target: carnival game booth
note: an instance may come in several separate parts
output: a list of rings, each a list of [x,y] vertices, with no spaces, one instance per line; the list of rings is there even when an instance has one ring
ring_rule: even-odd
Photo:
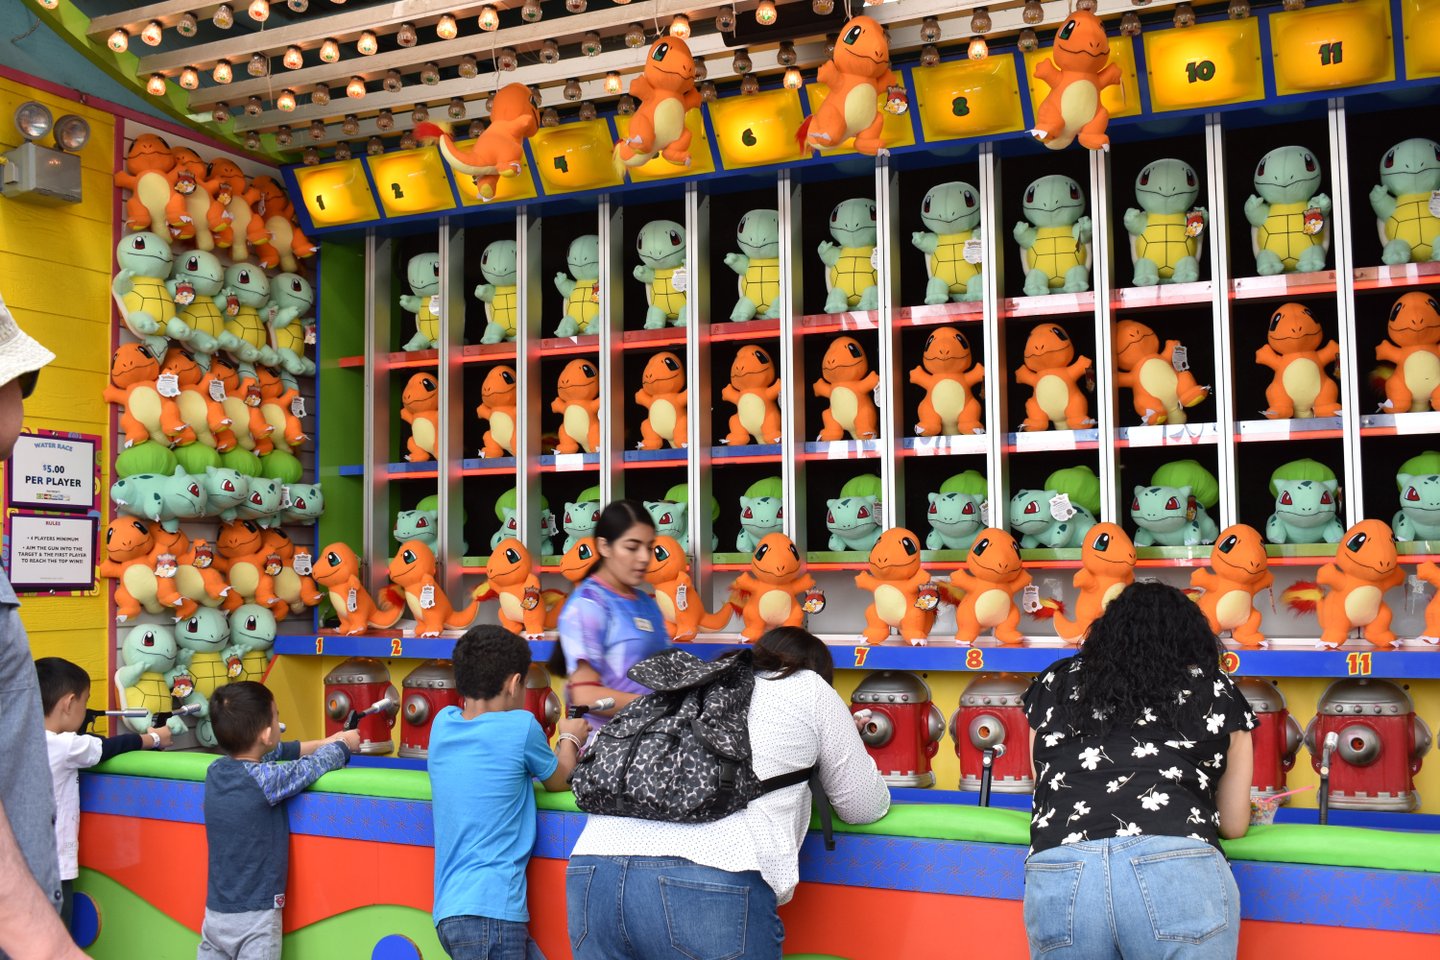
[[[844,834],[834,854],[807,847],[803,887],[786,917],[794,949],[852,958],[943,955],[937,918],[967,920],[1001,956],[1024,955],[1019,902],[1029,793],[1019,698],[1029,677],[1068,652],[1112,594],[1137,577],[1188,587],[1226,643],[1225,663],[1261,715],[1254,794],[1284,801],[1274,823],[1229,846],[1245,898],[1244,956],[1379,949],[1420,957],[1437,947],[1436,766],[1423,764],[1440,707],[1435,510],[1440,493],[1440,267],[1440,163],[1435,0],[1271,5],[1115,4],[877,5],[865,11],[764,2],[715,17],[661,2],[670,26],[603,28],[619,11],[484,8],[462,37],[451,14],[284,12],[273,56],[300,58],[293,86],[201,83],[189,98],[266,147],[307,132],[304,161],[244,185],[263,227],[278,208],[311,303],[290,305],[250,304],[230,262],[223,294],[261,319],[252,360],[231,344],[244,422],[292,458],[244,475],[248,495],[229,518],[161,514],[196,541],[213,537],[237,605],[196,559],[178,558],[186,604],[171,666],[151,664],[145,637],[163,644],[170,617],[145,607],[116,629],[117,697],[136,689],[172,713],[177,676],[195,715],[171,717],[205,744],[202,679],[263,675],[294,734],[317,737],[367,706],[364,756],[297,802],[289,929],[296,957],[344,939],[356,956],[431,956],[425,730],[451,691],[443,663],[466,624],[492,618],[530,637],[543,662],[567,584],[589,561],[598,505],[621,495],[644,500],[662,535],[651,576],[672,634],[713,657],[778,622],[802,622],[833,645],[841,693],[869,714],[863,736],[900,802],[884,822]],[[203,755],[126,758],[85,779],[85,862],[97,957],[139,937],[183,954],[199,921],[202,858],[168,856],[197,842]],[[547,797],[530,900],[546,955],[565,956],[560,870],[581,818]],[[141,476],[199,477],[162,421],[120,456],[155,445]],[[220,40],[146,57],[160,68],[245,58]],[[133,544],[116,589],[117,607],[161,560]],[[206,678],[177,651],[220,625]],[[123,301],[119,353],[156,336]],[[557,708],[538,670],[531,705],[543,722]],[[326,80],[357,91],[331,105]],[[156,886],[189,891],[158,904]],[[121,179],[127,204],[147,192]]]

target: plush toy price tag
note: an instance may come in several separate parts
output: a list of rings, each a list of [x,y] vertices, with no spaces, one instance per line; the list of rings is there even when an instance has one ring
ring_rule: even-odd
[[[156,562],[155,575],[160,578],[167,579],[171,579],[177,576],[178,570],[178,565],[177,560],[174,554],[167,553],[159,556]]]
[[[675,269],[671,277],[671,284],[676,291],[683,293],[688,292],[688,272],[684,266]]]
[[[595,304],[599,304],[600,300],[600,283],[597,281],[590,285],[591,291],[589,297],[589,301]]]
[[[815,614],[821,612],[825,608],[826,602],[823,593],[818,589],[813,589],[805,594],[801,604],[802,608],[806,613]]]
[[[240,677],[243,671],[243,665],[240,657],[232,655],[226,659],[226,670],[227,676],[233,679]]]
[[[438,317],[440,313],[440,309],[441,299],[439,293],[430,296],[428,304],[429,311],[433,314]]]
[[[1440,219],[1440,190],[1433,190],[1428,203],[1428,209],[1431,215]]]
[[[275,553],[268,554],[263,563],[263,572],[268,576],[273,577],[279,575],[283,568],[283,561],[281,557]]]
[[[193,550],[194,558],[191,565],[198,569],[208,568],[212,565],[214,558],[213,550],[206,540],[196,540],[193,544]]]
[[[194,690],[194,684],[193,679],[187,674],[180,674],[173,678],[171,690],[172,696],[179,699],[183,699],[189,696]]]
[[[259,388],[258,384],[253,384],[247,388],[244,401],[247,406],[258,408],[263,403],[263,396]]]
[[[219,403],[224,401],[227,396],[224,383],[218,379],[212,379],[209,383],[209,395],[212,401]]]
[[[682,583],[677,588],[675,594],[675,603],[677,611],[684,611],[688,609],[688,589],[686,585]]]
[[[1172,363],[1173,367],[1177,372],[1181,372],[1189,370],[1188,357],[1188,349],[1183,345],[1177,345],[1174,350],[1172,356]]]
[[[1325,221],[1323,212],[1319,208],[1311,207],[1304,211],[1302,229],[1304,234],[1312,236],[1320,234],[1325,229]]]
[[[301,576],[309,576],[312,572],[312,557],[310,553],[302,551],[297,551],[294,555],[292,566],[295,572]]]
[[[292,505],[291,493],[289,485],[281,485],[281,494],[280,507],[285,508]]]
[[[1053,519],[1060,521],[1066,521],[1075,516],[1078,511],[1072,505],[1067,493],[1061,492],[1049,501],[1050,513]]]
[[[171,373],[163,373],[157,378],[156,385],[157,392],[163,397],[172,398],[179,396],[180,392],[178,379],[178,375]]]
[[[878,270],[879,266],[878,248],[873,248],[869,258],[869,264],[872,269]]]
[[[304,326],[304,331],[303,340],[306,345],[316,345],[317,341],[316,327],[312,324]]]
[[[909,108],[908,94],[903,86],[897,85],[889,85],[887,89],[884,109],[887,113],[898,116],[907,113]]]
[[[1187,214],[1185,226],[1185,236],[1192,238],[1199,238],[1205,229],[1205,217],[1203,212],[1199,210],[1192,210]]]
[[[978,265],[983,262],[983,243],[977,238],[972,238],[965,241],[962,250],[962,258],[967,264]]]
[[[188,196],[196,190],[197,186],[197,181],[194,173],[187,170],[178,172],[174,188],[175,192],[183,196]]]
[[[982,525],[986,527],[992,526],[990,518],[991,507],[989,501],[985,499],[980,506]]]
[[[917,591],[917,595],[914,604],[915,608],[924,611],[934,610],[939,605],[939,587],[932,582],[920,585]]]
[[[540,600],[540,595],[538,587],[531,585],[525,588],[523,592],[521,604],[525,610],[534,610],[539,606]]]
[[[435,586],[431,584],[426,584],[421,589],[419,597],[419,604],[422,609],[430,609],[436,606],[435,593],[436,593]]]
[[[292,400],[291,409],[291,413],[298,419],[304,419],[307,415],[304,397],[298,396]]]
[[[231,317],[238,316],[241,305],[237,295],[232,294],[226,295],[224,310],[225,314]]]
[[[194,302],[196,295],[196,291],[192,284],[185,282],[181,282],[177,284],[173,297],[174,303],[178,306],[187,306]]]
[[[1022,591],[1021,607],[1023,611],[1032,614],[1039,611],[1042,607],[1038,585],[1031,584],[1024,587]]]
[[[357,589],[352,587],[347,591],[346,604],[347,611],[353,613],[358,609],[358,593]]]

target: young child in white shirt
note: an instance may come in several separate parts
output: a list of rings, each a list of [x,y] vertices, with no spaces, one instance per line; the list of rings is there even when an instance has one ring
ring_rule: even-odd
[[[104,739],[79,732],[85,725],[91,684],[89,676],[80,666],[62,658],[48,657],[35,661],[44,713],[48,755],[56,804],[55,832],[63,894],[62,919],[68,928],[71,917],[73,883],[78,874],[79,784],[78,773],[115,755],[139,749],[158,749],[171,745],[171,732],[164,726],[154,727],[145,734],[124,733]]]

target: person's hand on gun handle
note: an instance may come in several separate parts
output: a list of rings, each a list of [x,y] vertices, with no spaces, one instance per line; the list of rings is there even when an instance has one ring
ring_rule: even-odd
[[[163,724],[152,728],[144,736],[144,746],[153,749],[164,749],[170,747],[173,741],[173,736],[168,727]],[[151,736],[158,737],[158,743],[154,742]]]
[[[590,730],[589,724],[583,717],[577,718],[564,717],[557,721],[557,731],[562,734],[569,733],[575,736],[583,743],[588,737]]]
[[[327,742],[343,742],[352,753],[358,753],[361,741],[359,730],[344,730],[336,733],[327,738]]]

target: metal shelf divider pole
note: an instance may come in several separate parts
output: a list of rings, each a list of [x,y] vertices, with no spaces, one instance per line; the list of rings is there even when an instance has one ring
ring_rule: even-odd
[[[386,472],[392,440],[390,408],[390,371],[388,356],[393,320],[392,241],[371,228],[365,234],[365,346],[364,369],[365,389],[364,404],[362,533],[360,557],[367,573],[367,586],[373,589],[385,569],[384,550],[389,541],[389,502]]]
[[[876,222],[877,226],[878,344],[875,370],[879,373],[879,459],[882,497],[881,510],[881,529],[903,526],[904,468],[897,455],[899,444],[897,438],[903,422],[903,374],[901,370],[901,347],[894,319],[894,308],[900,297],[898,262],[898,173],[892,169],[891,159],[887,154],[876,158],[875,183]]]
[[[982,212],[979,227],[983,279],[982,318],[986,440],[986,472],[988,487],[988,525],[1004,526],[1009,496],[1009,459],[1005,449],[1005,441],[1009,425],[1006,409],[1008,367],[1005,323],[1000,314],[1005,275],[1002,240],[1001,173],[999,159],[992,143],[984,143],[979,146],[977,187],[980,195]]]
[[[806,464],[798,458],[805,441],[805,411],[804,351],[798,328],[798,319],[803,310],[803,265],[799,252],[803,244],[801,187],[790,170],[782,170],[777,177],[777,207],[779,219],[779,355],[777,359],[782,385],[779,401],[782,420],[781,463],[783,518],[782,530],[795,544],[803,558],[807,552],[805,485]]]
[[[622,342],[624,318],[622,284],[624,275],[623,208],[615,203],[611,195],[605,193],[599,201],[599,243],[600,271],[599,311],[595,322],[598,328],[600,409],[599,487],[602,505],[625,496],[623,464],[625,396]]]
[[[466,310],[466,293],[464,289],[464,266],[465,240],[464,231],[448,217],[441,219],[438,234],[440,293],[444,319],[438,343],[439,431],[436,454],[439,525],[436,553],[441,583],[448,595],[458,597],[461,584],[459,551],[454,548],[463,538],[463,494],[460,464],[463,457],[464,369],[462,365]]]
[[[1093,370],[1095,375],[1095,417],[1100,438],[1115,438],[1118,421],[1117,394],[1114,373],[1113,321],[1114,249],[1111,211],[1110,154],[1108,150],[1089,151],[1091,209],[1092,213],[1091,268],[1094,297],[1095,353]],[[1102,442],[1098,447],[1098,471],[1101,499],[1099,520],[1119,523],[1121,506],[1117,447],[1112,443]]]
[[[692,563],[692,578],[699,597],[707,599],[713,552],[710,548],[713,524],[710,507],[712,496],[711,454],[712,432],[710,315],[710,199],[702,194],[698,183],[688,182],[684,194],[687,247],[686,335],[685,358],[687,392],[686,479],[690,502],[688,521]]]
[[[1334,97],[1328,103],[1332,211],[1330,228],[1331,242],[1335,260],[1337,324],[1341,361],[1339,365],[1343,456],[1343,483],[1345,522],[1347,529],[1364,518],[1363,483],[1363,465],[1361,456],[1360,411],[1361,396],[1354,291],[1354,259],[1352,243],[1352,217],[1345,101]]]
[[[540,544],[542,501],[539,482],[538,459],[541,414],[540,333],[543,314],[541,260],[543,220],[527,204],[519,209],[516,219],[518,285],[516,300],[516,338],[517,416],[520,421],[515,439],[515,483],[519,538],[538,563],[542,553]]]
[[[1240,521],[1237,488],[1235,386],[1236,359],[1234,355],[1230,290],[1232,278],[1229,237],[1224,127],[1221,114],[1208,114],[1205,120],[1205,133],[1207,176],[1208,245],[1212,291],[1211,295],[1215,380],[1212,390],[1218,430],[1216,475],[1219,487],[1217,522],[1222,529]]]

